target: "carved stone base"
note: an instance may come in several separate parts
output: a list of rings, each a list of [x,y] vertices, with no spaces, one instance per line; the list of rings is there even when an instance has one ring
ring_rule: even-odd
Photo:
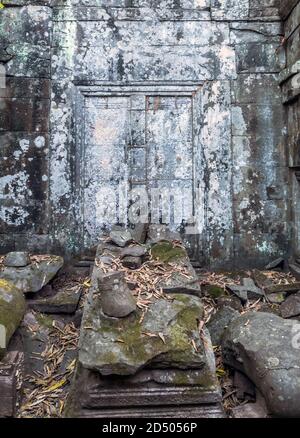
[[[190,370],[160,369],[143,370],[131,377],[103,377],[99,373],[82,368],[77,370],[67,404],[65,417],[77,417],[103,418],[112,417],[144,417],[187,418],[191,417],[200,418],[221,418],[225,416],[221,404],[221,395],[217,380],[208,375],[201,370]]]

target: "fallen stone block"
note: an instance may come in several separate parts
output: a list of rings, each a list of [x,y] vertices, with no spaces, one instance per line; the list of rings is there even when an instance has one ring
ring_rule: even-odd
[[[232,320],[240,316],[240,313],[233,309],[229,307],[224,306],[215,313],[211,318],[207,325],[207,327],[210,333],[213,346],[220,346],[222,337],[226,329]]]
[[[111,231],[109,235],[111,241],[116,245],[120,247],[124,247],[130,243],[133,239],[130,231],[125,229],[115,229]]]
[[[300,282],[294,282],[296,283],[281,284],[277,284],[270,286],[266,287],[265,290],[266,294],[281,293],[281,292],[292,293],[300,291]]]
[[[294,277],[298,280],[300,280],[300,265],[299,265],[295,263],[289,263],[289,267],[290,271]]]
[[[122,265],[127,268],[134,270],[140,268],[142,264],[142,261],[140,257],[128,256],[127,256],[122,259]]]
[[[273,314],[258,312],[248,312],[233,321],[228,327],[222,339],[222,350],[224,363],[246,374],[264,396],[269,413],[279,417],[300,417],[300,378],[299,355],[299,321],[287,320]]]
[[[23,354],[17,351],[13,351],[8,353],[0,362],[0,418],[14,417],[16,413],[16,407],[20,392],[19,385],[21,381],[22,368],[23,362]]]
[[[294,317],[300,315],[300,294],[298,291],[298,293],[291,295],[281,304],[280,309],[281,316],[284,318],[289,318]]]
[[[64,261],[62,257],[49,255],[31,263],[31,264],[24,267],[12,267],[4,266],[0,267],[0,279],[11,281],[18,289],[25,293],[37,292],[52,279],[63,265]]]
[[[24,267],[30,264],[31,262],[29,255],[27,252],[23,252],[19,251],[21,252],[11,252],[6,255],[4,259],[3,264],[8,267]]]
[[[281,257],[279,257],[271,262],[265,266],[265,270],[272,270],[278,268],[279,268],[283,269],[285,264],[285,259]]]
[[[256,284],[260,289],[264,289],[266,287],[272,286],[273,284],[272,280],[267,277],[264,273],[258,270],[254,269],[252,272],[252,276]]]
[[[36,299],[28,299],[26,300],[28,307],[35,310],[43,313],[62,314],[72,314],[76,312],[80,299],[82,292],[82,286],[75,286],[75,287],[63,289],[58,291],[55,295],[46,298]]]
[[[124,248],[121,253],[121,258],[130,256],[131,257],[142,257],[146,255],[147,253],[147,249],[145,246],[139,245],[133,245]]]
[[[22,292],[14,286],[11,282],[6,280],[0,279],[0,360],[4,355],[10,340],[15,331],[18,327],[24,315],[26,306],[24,296]]]

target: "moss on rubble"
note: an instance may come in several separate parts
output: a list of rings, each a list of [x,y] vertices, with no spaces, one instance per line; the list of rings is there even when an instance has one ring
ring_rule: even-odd
[[[168,241],[161,241],[161,242],[154,244],[151,249],[151,254],[154,259],[164,263],[166,263],[178,260],[184,258],[188,257],[187,256],[185,249],[181,247],[177,246],[175,246],[172,242]]]

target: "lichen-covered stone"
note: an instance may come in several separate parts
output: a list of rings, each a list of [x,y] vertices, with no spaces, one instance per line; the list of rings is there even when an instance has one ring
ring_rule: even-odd
[[[19,325],[24,315],[25,311],[25,299],[23,294],[20,290],[16,288],[12,282],[0,278],[0,361],[5,353],[8,344],[12,336]]]
[[[0,267],[0,279],[7,280],[13,283],[18,289],[24,293],[37,292],[51,280],[63,265],[64,261],[62,257],[58,256],[48,256],[45,260],[38,261],[24,267]]]
[[[95,297],[86,308],[83,320],[81,337],[80,342],[79,361],[84,367],[96,370],[105,375],[115,374],[122,375],[129,375],[134,374],[143,367],[153,365],[186,369],[193,368],[200,368],[206,364],[206,358],[202,342],[199,335],[198,324],[203,315],[203,306],[198,298],[190,296],[177,294],[173,296],[173,300],[160,299],[151,304],[142,321],[140,309],[126,318],[118,319],[109,318],[100,311],[100,303],[99,298]]]

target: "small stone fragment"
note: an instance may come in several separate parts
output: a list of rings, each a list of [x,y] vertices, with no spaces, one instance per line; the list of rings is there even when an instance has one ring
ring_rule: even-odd
[[[28,252],[21,251],[17,251],[15,252],[9,252],[5,257],[3,262],[5,266],[10,267],[24,267],[30,264],[31,262]]]
[[[231,285],[227,285],[226,288],[240,299],[242,303],[246,303],[248,298],[247,291],[243,285],[229,284]]]
[[[147,253],[147,248],[144,246],[136,245],[132,245],[134,246],[129,246],[124,248],[121,253],[121,258],[124,257],[128,256],[135,257],[142,257],[146,255]]]
[[[140,268],[142,264],[141,257],[127,256],[122,259],[122,265],[127,268],[132,269],[132,270]]]
[[[63,265],[64,261],[62,257],[57,256],[47,255],[39,261],[35,262],[23,267],[12,267],[4,266],[0,271],[0,279],[6,280],[12,282],[18,289],[24,293],[38,292],[54,277]]]
[[[270,270],[278,268],[284,268],[285,260],[284,258],[280,257],[279,257],[265,266],[265,270]]]
[[[243,285],[247,292],[247,295],[248,299],[252,299],[255,300],[261,298],[265,296],[264,292],[259,288],[257,287],[252,279],[248,277],[249,278],[243,278],[242,283],[243,281]]]
[[[289,318],[300,315],[300,294],[299,292],[296,294],[291,295],[281,304],[280,309],[281,316],[284,318]]]
[[[280,304],[284,302],[287,296],[287,294],[283,292],[279,293],[273,293],[268,295],[268,301],[272,303],[273,304]]]
[[[113,243],[120,247],[124,247],[129,244],[132,240],[132,236],[130,232],[130,231],[124,229],[120,230],[116,229],[117,230],[112,230],[109,235],[110,238]]]
[[[127,316],[136,310],[136,302],[125,281],[124,274],[123,272],[113,272],[104,275],[98,279],[98,286],[101,293],[101,306],[103,313],[111,317],[122,318]]]

